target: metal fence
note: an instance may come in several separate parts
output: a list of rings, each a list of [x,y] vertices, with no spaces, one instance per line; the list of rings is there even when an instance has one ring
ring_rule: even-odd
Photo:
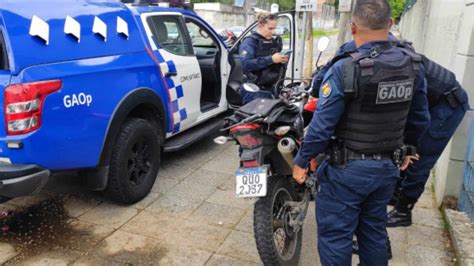
[[[474,118],[472,119],[469,137],[468,147],[466,155],[466,160],[464,168],[464,178],[460,196],[459,199],[459,206],[458,206],[460,210],[466,212],[472,221],[474,221]]]
[[[404,12],[405,12],[412,8],[413,6],[417,1],[418,0],[406,0],[405,3],[405,8]]]

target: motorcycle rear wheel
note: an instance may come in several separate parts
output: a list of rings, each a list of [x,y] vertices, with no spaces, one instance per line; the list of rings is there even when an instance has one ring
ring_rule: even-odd
[[[264,265],[297,265],[300,257],[302,242],[302,228],[295,234],[292,230],[288,225],[288,216],[284,214],[287,212],[283,207],[284,201],[298,201],[298,195],[286,178],[274,176],[268,178],[267,195],[261,198],[255,203],[254,210],[254,232],[257,248],[261,259]]]

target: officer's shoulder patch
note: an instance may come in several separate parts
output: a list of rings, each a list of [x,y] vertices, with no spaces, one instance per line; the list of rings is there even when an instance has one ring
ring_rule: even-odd
[[[241,56],[245,57],[248,53],[246,50],[244,50],[241,52]]]
[[[332,90],[330,85],[329,81],[326,81],[322,86],[322,97],[326,98],[327,97],[330,95]]]

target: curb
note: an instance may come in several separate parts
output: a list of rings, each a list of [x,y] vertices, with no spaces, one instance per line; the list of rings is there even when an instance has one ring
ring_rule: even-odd
[[[465,265],[474,266],[474,223],[471,223],[466,213],[461,212],[449,209],[442,208],[442,211],[445,215],[448,227],[448,231],[454,247],[458,261],[455,265]]]

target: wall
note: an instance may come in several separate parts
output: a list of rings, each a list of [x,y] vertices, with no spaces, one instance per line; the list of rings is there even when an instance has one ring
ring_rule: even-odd
[[[474,106],[474,0],[418,0],[412,8],[403,15],[400,26],[402,38],[412,41],[417,50],[436,62],[453,71],[461,85],[468,91],[471,106]],[[451,196],[458,197],[461,188],[468,133],[473,114],[471,109],[466,115],[450,143],[438,161],[436,168],[435,186],[436,201],[440,204],[445,196]]]
[[[206,20],[213,28],[218,29],[224,29],[228,27],[235,26],[245,26],[254,20],[253,10],[251,13],[253,14],[246,14],[245,9],[237,7],[226,5],[219,3],[195,3],[194,6],[194,10],[198,15]]]

